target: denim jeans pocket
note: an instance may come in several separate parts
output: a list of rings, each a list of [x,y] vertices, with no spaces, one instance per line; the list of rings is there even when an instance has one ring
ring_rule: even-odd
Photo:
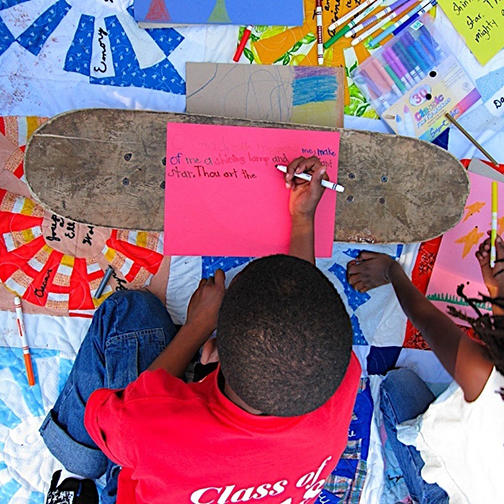
[[[123,388],[136,379],[152,362],[162,351],[167,344],[166,337],[163,328],[152,328],[121,334],[107,339],[105,346],[105,356],[106,378],[105,386],[109,388]]]

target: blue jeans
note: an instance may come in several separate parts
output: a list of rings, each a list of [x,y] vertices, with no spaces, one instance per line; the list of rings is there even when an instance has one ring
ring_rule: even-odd
[[[381,386],[380,393],[380,407],[383,414],[384,426],[390,443],[403,473],[405,481],[411,496],[415,501],[421,504],[444,504],[449,502],[448,496],[444,490],[436,484],[428,484],[421,478],[421,470],[424,464],[419,452],[413,446],[405,445],[398,440],[396,426],[407,420],[412,419],[425,412],[428,407],[435,397],[425,383],[412,371],[408,369],[396,369],[388,372]]]
[[[100,388],[124,388],[138,377],[164,349],[176,333],[177,329],[160,300],[150,293],[141,291],[121,291],[110,296],[97,310],[80,348],[68,379],[52,410],[48,414],[41,426],[40,431],[45,443],[51,452],[64,466],[67,470],[91,479],[97,479],[106,472],[106,485],[101,497],[103,503],[115,503],[117,488],[117,478],[120,468],[106,457],[90,437],[84,426],[84,414],[86,402],[93,391]]]

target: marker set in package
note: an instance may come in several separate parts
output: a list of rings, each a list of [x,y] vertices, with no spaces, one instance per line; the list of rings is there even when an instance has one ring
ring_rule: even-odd
[[[352,74],[352,78],[368,97],[381,118],[386,121],[397,134],[417,137],[423,140],[432,141],[450,125],[444,114],[449,113],[456,119],[461,115],[481,97],[479,93],[453,54],[442,45],[442,39],[436,32],[430,16],[426,14],[392,39],[356,68]]]

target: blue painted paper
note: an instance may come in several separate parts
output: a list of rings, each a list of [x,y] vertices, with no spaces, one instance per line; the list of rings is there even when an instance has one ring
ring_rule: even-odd
[[[155,23],[194,24],[202,24],[213,23],[217,24],[256,25],[280,25],[299,26],[303,24],[304,14],[303,0],[257,0],[248,2],[241,0],[194,0],[190,2],[182,2],[178,0],[134,0],[134,12],[135,18],[138,22]]]

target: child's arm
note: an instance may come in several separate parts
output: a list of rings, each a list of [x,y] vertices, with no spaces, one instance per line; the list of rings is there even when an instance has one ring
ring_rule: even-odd
[[[480,244],[476,256],[480,265],[484,282],[489,292],[489,296],[493,298],[500,297],[504,298],[504,243],[501,237],[497,235],[496,244],[496,262],[493,268],[490,267],[490,238],[488,238]],[[494,305],[492,308],[494,315],[504,315],[504,308]],[[490,236],[490,231],[487,232]]]
[[[202,279],[197,289],[193,294],[189,303],[186,322],[165,349],[149,366],[148,370],[164,369],[169,373],[178,377],[182,377],[190,361],[201,346],[209,337],[216,327],[218,314],[225,291],[225,276],[223,270],[216,270],[215,276],[208,279]]]
[[[305,158],[300,156],[289,164],[285,178],[287,187],[291,189],[289,204],[289,210],[291,215],[292,223],[289,254],[311,262],[313,265],[315,262],[314,249],[314,220],[316,208],[325,189],[321,185],[321,179],[328,179],[325,169],[319,159],[315,157]],[[303,171],[312,175],[312,179],[310,182],[294,177],[294,173],[302,173]]]
[[[391,283],[403,310],[412,323],[423,335],[445,368],[462,388],[466,400],[471,401],[476,399],[482,391],[491,372],[493,365],[484,347],[466,336],[464,332],[446,315],[436,308],[412,283],[399,264],[388,255],[362,251],[357,260],[348,262],[347,269],[349,283],[356,289],[363,292],[387,283]]]

